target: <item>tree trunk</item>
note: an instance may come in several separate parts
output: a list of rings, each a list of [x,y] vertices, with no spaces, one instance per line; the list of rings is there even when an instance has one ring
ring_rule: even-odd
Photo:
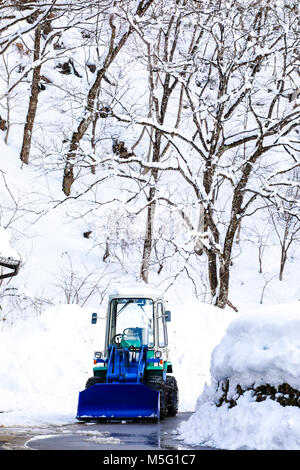
[[[280,268],[279,279],[281,282],[283,279],[283,274],[286,261],[287,257],[287,251],[284,244],[282,247],[281,252]]]
[[[148,202],[149,204],[147,212],[146,226],[142,260],[140,276],[142,280],[146,283],[148,283],[150,260],[153,242],[154,218],[156,206],[156,202],[154,200],[156,193],[156,186],[157,182],[158,178],[158,172],[155,168],[152,172],[152,176],[154,180],[155,186],[151,186],[149,191]],[[162,136],[160,131],[156,131],[153,146],[152,162],[159,162],[161,155],[161,140]],[[165,108],[162,112],[162,117],[160,118],[160,122],[163,123],[165,114]],[[166,90],[165,86],[163,97],[164,98]]]
[[[252,170],[253,165],[257,159],[263,152],[262,146],[258,146],[257,150],[244,166],[241,177],[234,191],[231,214],[229,223],[223,247],[223,253],[219,256],[220,260],[219,275],[219,291],[216,300],[215,305],[221,308],[225,308],[227,304],[231,304],[228,299],[231,262],[233,244],[240,222],[241,215],[244,211],[242,207],[244,196],[244,188],[245,188]]]
[[[154,218],[156,206],[155,201],[148,206],[147,212],[146,225],[143,253],[140,276],[142,280],[146,283],[148,283],[150,262],[150,258],[152,249],[153,240]],[[153,186],[152,188],[150,188],[148,200],[149,202],[152,201],[155,195],[156,190]]]
[[[215,304],[217,306],[220,308],[225,308],[228,303],[229,284],[231,263],[232,251],[233,245],[235,238],[236,233],[238,229],[239,224],[237,216],[237,213],[239,213],[242,203],[243,199],[242,193],[237,189],[236,192],[233,203],[233,208],[234,208],[226,234],[224,244],[223,252],[219,256],[219,286],[218,293]]]
[[[219,270],[219,290],[215,305],[219,307],[220,308],[225,308],[228,303],[229,284],[230,270],[230,262],[226,261],[227,262],[222,262],[220,267]]]
[[[62,186],[63,188],[63,192],[68,196],[70,195],[71,187],[74,181],[74,164],[76,159],[76,155],[81,139],[82,139],[94,118],[94,105],[98,91],[105,73],[105,69],[101,68],[98,72],[95,80],[92,86],[89,91],[87,99],[87,104],[85,108],[84,116],[81,120],[76,131],[73,132],[64,170],[63,182]]]
[[[208,274],[210,289],[211,294],[212,298],[215,298],[217,292],[218,284],[217,262],[217,255],[210,250],[209,250],[207,254],[208,258]]]
[[[31,88],[31,92],[25,126],[24,125],[23,141],[20,156],[21,161],[26,164],[28,164],[29,160],[32,138],[33,128],[36,115],[37,108],[38,102],[38,96],[40,91],[39,84],[40,86],[41,65],[34,67]],[[34,52],[34,62],[38,61],[40,57],[41,26],[39,24],[35,29]]]

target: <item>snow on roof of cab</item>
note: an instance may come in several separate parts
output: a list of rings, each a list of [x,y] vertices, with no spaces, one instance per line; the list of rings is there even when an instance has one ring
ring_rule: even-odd
[[[121,287],[117,287],[113,289],[109,292],[109,298],[118,297],[126,297],[124,298],[130,297],[134,298],[145,297],[155,299],[159,298],[163,298],[163,293],[158,290],[154,288],[149,287],[142,283],[140,283],[133,285],[131,284],[127,286],[123,284]]]

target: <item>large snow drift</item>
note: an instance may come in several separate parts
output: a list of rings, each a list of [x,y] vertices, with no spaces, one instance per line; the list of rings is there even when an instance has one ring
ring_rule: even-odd
[[[91,374],[94,344],[98,350],[102,334],[101,321],[96,325],[91,325],[91,311],[83,309],[75,305],[64,305],[50,308],[39,317],[18,321],[9,329],[0,333],[0,425],[27,425],[48,423],[63,424],[72,421],[76,414],[78,393],[84,386],[86,377]]]
[[[296,389],[300,390],[300,304],[297,302],[292,304],[256,308],[256,313],[242,315],[231,323],[220,344],[213,350],[211,365],[211,384],[204,389],[197,402],[195,414],[179,428],[181,437],[187,443],[196,445],[200,443],[225,449],[249,448],[254,449],[300,449],[300,409],[296,406],[283,406],[269,396],[263,401],[257,402],[253,389],[259,386],[268,384],[276,388],[285,383]],[[229,380],[228,398],[236,399],[236,406],[230,407],[229,402],[218,406],[222,391],[218,385]],[[247,391],[238,397],[236,392],[237,384]]]

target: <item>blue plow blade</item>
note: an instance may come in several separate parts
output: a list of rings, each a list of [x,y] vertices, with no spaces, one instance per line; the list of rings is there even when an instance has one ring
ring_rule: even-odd
[[[138,383],[133,384],[127,383],[100,383],[92,386],[80,392],[79,397],[77,415],[77,419],[90,419],[95,418],[99,419],[128,418],[126,419],[140,418],[159,419],[160,415],[159,402],[159,391],[154,390],[143,384]]]

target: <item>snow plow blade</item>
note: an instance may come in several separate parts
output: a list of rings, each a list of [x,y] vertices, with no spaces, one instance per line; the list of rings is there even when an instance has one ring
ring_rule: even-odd
[[[119,419],[123,418],[132,419],[146,418],[151,419],[159,419],[160,415],[159,404],[159,391],[154,390],[144,384],[138,383],[131,384],[129,383],[100,383],[91,386],[79,393],[79,397],[77,414],[76,418],[80,420],[99,419]]]

